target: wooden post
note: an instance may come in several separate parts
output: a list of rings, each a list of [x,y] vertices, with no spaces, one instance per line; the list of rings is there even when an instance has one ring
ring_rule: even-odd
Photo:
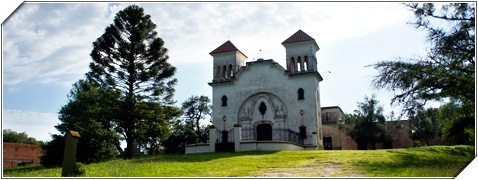
[[[78,132],[70,130],[66,135],[65,145],[63,161],[62,170],[62,177],[68,177],[72,176],[76,165],[76,154],[78,138],[80,138],[80,136]]]

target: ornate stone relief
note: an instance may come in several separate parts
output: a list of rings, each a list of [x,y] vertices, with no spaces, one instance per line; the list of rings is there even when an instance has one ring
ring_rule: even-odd
[[[270,122],[279,121],[283,122],[287,115],[287,106],[283,103],[281,99],[275,95],[270,93],[258,93],[251,96],[244,101],[240,107],[238,114],[239,122],[245,125],[251,125],[251,123],[255,124],[255,122],[260,121],[268,121]]]

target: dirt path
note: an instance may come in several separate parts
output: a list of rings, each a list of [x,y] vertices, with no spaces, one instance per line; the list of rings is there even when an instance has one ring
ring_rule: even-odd
[[[297,168],[273,168],[268,170],[269,172],[264,173],[256,177],[362,177],[362,175],[353,173],[348,173],[343,170],[338,164],[333,163],[331,164],[322,165],[316,166],[308,166]]]

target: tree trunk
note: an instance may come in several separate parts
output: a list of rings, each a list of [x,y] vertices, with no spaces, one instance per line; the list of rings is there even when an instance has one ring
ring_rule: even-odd
[[[116,148],[120,154],[120,156],[124,156],[124,151],[122,147],[121,146],[119,141],[115,140],[114,144]]]
[[[132,133],[126,132],[127,137],[126,138],[127,147],[126,147],[124,155],[124,159],[132,159],[134,155],[134,138],[132,137]]]
[[[135,119],[135,103],[134,84],[135,80],[134,77],[135,73],[134,64],[135,66],[133,49],[134,43],[132,43],[131,47],[131,51],[130,53],[128,70],[129,76],[127,84],[128,84],[127,104],[127,108],[126,112],[128,113],[126,116],[125,122],[126,126],[125,130],[127,146],[125,154],[124,159],[132,159],[134,155],[135,138],[133,135],[135,132],[135,126],[136,128]]]
[[[203,137],[201,131],[199,122],[200,120],[200,116],[201,118],[202,114],[203,113],[199,112],[199,116],[196,119],[196,124],[195,122],[196,128],[196,129],[195,133],[197,134],[199,141],[199,142],[204,143],[206,142],[205,137]]]

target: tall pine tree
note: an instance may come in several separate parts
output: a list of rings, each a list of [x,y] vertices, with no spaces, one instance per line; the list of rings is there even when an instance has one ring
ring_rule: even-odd
[[[174,103],[172,98],[174,91],[173,87],[177,81],[173,76],[175,73],[175,67],[168,63],[169,56],[167,54],[168,50],[163,46],[164,42],[161,38],[157,37],[156,26],[151,20],[150,15],[144,15],[144,9],[136,5],[131,5],[116,14],[114,22],[105,29],[105,33],[93,43],[93,49],[90,55],[94,61],[90,63],[90,70],[87,74],[88,79],[104,87],[121,92],[121,109],[119,119],[115,123],[117,132],[124,136],[127,144],[124,155],[126,159],[132,158],[134,145],[137,138],[137,128],[141,122],[140,114],[142,112],[137,108],[137,104],[141,102],[154,102],[163,105],[170,105]]]

